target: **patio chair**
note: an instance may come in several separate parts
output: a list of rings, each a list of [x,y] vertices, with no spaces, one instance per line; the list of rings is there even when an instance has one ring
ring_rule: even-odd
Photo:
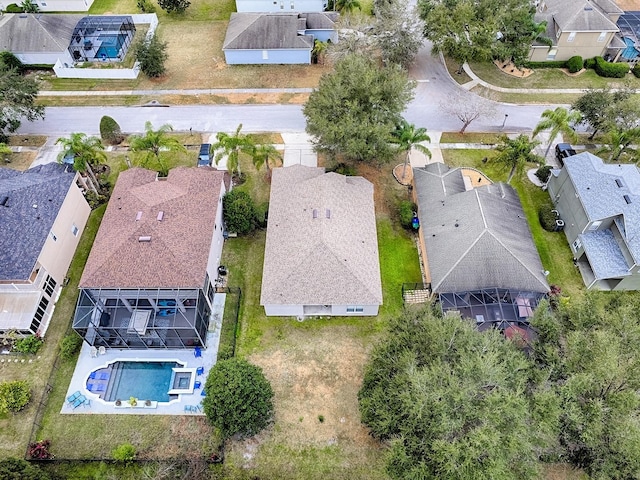
[[[196,369],[196,375],[198,376],[203,374],[204,372],[204,368],[205,367],[201,366]]]
[[[77,391],[75,392],[67,398],[67,402],[72,403],[81,395],[81,391]]]
[[[80,395],[80,396],[76,398],[72,405],[73,409],[75,409],[81,405],[87,400],[85,396],[84,395]]]
[[[96,371],[92,371],[89,376],[89,378],[93,380],[96,379],[97,373]]]
[[[201,394],[201,396],[204,396],[202,397],[206,396],[206,390],[204,389],[202,389]]]
[[[93,392],[95,387],[95,384],[91,383],[88,383],[87,385],[87,389],[88,391]]]
[[[101,356],[102,355],[106,354],[106,348],[104,346],[100,346],[98,350],[98,352]]]
[[[93,391],[98,392],[104,392],[105,390],[105,384],[101,383],[99,384],[97,384],[95,390]]]
[[[94,346],[92,346],[90,350],[90,356],[93,358],[97,357],[98,353],[98,351],[96,347]]]
[[[91,407],[91,400],[89,399],[87,399],[81,404],[85,407]]]
[[[202,386],[201,382],[199,381],[195,381],[194,385],[194,389],[200,389]]]
[[[202,357],[202,351],[200,347],[195,347],[194,350],[194,356],[197,357],[195,358]]]
[[[99,380],[108,380],[110,376],[110,373],[108,372],[101,372],[99,376]]]

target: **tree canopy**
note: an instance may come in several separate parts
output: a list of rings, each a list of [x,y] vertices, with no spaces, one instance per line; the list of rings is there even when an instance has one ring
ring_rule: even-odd
[[[545,157],[547,156],[556,136],[561,133],[566,138],[573,142],[577,140],[578,137],[573,127],[580,122],[581,116],[579,112],[566,109],[562,107],[556,107],[558,108],[545,110],[541,115],[541,119],[532,132],[533,137],[537,136],[542,130],[550,130],[549,141],[545,153]]]
[[[34,104],[39,91],[38,83],[32,78],[22,76],[16,69],[0,70],[0,141],[7,141],[7,133],[13,133],[20,127],[22,120],[32,121],[44,118],[44,107]]]
[[[356,54],[350,54],[338,61],[333,72],[326,74],[321,78],[318,88],[312,92],[303,110],[307,123],[306,131],[314,137],[315,149],[333,156],[342,155],[347,159],[370,162],[382,162],[390,159],[393,151],[389,144],[389,140],[397,125],[401,120],[401,113],[412,98],[414,85],[408,78],[405,72],[398,66],[381,67],[372,59]]]
[[[512,59],[518,64],[525,60],[530,47],[532,38],[537,34],[537,26],[533,20],[535,9],[529,0],[418,0],[421,18],[425,21],[425,37],[433,42],[433,53],[442,52],[461,63],[471,60],[487,61],[493,58]]]
[[[572,104],[572,109],[580,112],[581,116],[580,123],[589,125],[593,130],[589,138],[592,140],[599,131],[607,129],[615,121],[616,111],[632,96],[632,90],[628,89],[613,91],[607,87],[598,89],[589,89]]]
[[[225,132],[218,132],[216,136],[217,142],[213,144],[211,148],[213,152],[216,152],[214,159],[215,164],[218,165],[221,159],[227,157],[227,170],[232,173],[240,173],[239,153],[245,153],[251,155],[255,152],[255,145],[251,138],[241,132],[242,126],[240,123],[233,134],[229,134]]]
[[[510,169],[507,183],[510,183],[514,176],[522,177],[524,166],[528,163],[540,163],[540,158],[533,151],[539,142],[532,140],[525,134],[521,134],[512,139],[505,135],[501,139],[501,143],[497,145],[496,150],[500,153],[495,157],[495,161]]]
[[[166,51],[167,47],[167,43],[160,40],[156,32],[149,39],[145,39],[135,45],[136,58],[140,63],[140,68],[143,73],[149,77],[154,78],[162,76],[165,72],[165,63],[168,56]]]
[[[376,14],[376,20],[371,33],[374,37],[374,43],[380,50],[383,62],[387,65],[399,65],[406,69],[411,65],[424,41],[423,32],[425,23],[420,19],[414,6],[409,5],[403,1],[393,0],[389,2],[379,2],[375,10]]]
[[[178,139],[169,135],[173,128],[170,124],[163,125],[155,131],[151,122],[147,121],[145,124],[145,131],[144,135],[132,135],[129,140],[131,150],[135,152],[143,152],[140,164],[143,167],[155,167],[165,177],[168,173],[169,169],[167,164],[162,157],[161,150],[176,152],[184,152],[187,150]]]
[[[219,429],[225,437],[236,435],[245,436],[254,435],[266,427],[271,419],[273,412],[273,391],[261,368],[249,363],[245,360],[234,358],[218,361],[211,370],[207,379],[205,387],[206,395],[202,402],[205,414],[213,425]]]
[[[187,0],[158,0],[158,5],[164,10],[168,13],[183,13],[190,6],[191,2]]]

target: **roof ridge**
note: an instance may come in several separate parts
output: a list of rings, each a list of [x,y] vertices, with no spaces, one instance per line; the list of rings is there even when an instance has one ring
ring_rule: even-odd
[[[241,13],[242,17],[238,16],[235,18],[249,18],[248,15],[255,15],[255,18],[251,22],[246,25],[235,35],[223,44],[223,49],[226,45],[228,47],[231,43],[238,39],[241,35],[245,33],[249,27],[256,23],[261,17],[262,19],[265,13],[252,13],[246,12],[248,13]],[[239,12],[234,12],[237,14]]]
[[[463,253],[447,272],[443,275],[440,283],[441,285],[444,281],[451,273],[462,261],[467,255],[470,251],[479,241],[487,230],[485,228]],[[434,286],[432,290],[437,291],[438,287]],[[427,254],[428,257],[428,251]]]
[[[68,45],[61,45],[60,43],[49,31],[40,21],[41,16],[35,16],[39,14],[30,14],[30,18],[32,18],[53,42],[56,45],[64,50],[65,50],[70,46]]]

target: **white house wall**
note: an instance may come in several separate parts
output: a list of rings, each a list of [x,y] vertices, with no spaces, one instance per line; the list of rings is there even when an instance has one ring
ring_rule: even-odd
[[[33,0],[38,5],[40,12],[84,12],[88,11],[94,0]],[[21,2],[15,2],[19,4]]]
[[[59,59],[64,63],[72,64],[73,62],[68,51],[63,52],[59,51],[55,52],[25,53],[14,52],[17,58],[25,65],[54,65]]]
[[[378,315],[379,305],[357,305],[358,308],[362,307],[362,312],[348,312],[347,309],[352,309],[355,305],[331,305],[331,313],[327,313],[325,314],[319,313],[318,316],[374,316]],[[266,316],[304,316],[304,305],[275,305],[264,305]]]
[[[214,230],[208,258],[207,268],[207,272],[212,283],[218,277],[217,268],[219,266],[221,257],[224,240],[223,235],[223,219],[222,198],[226,192],[224,182],[222,182],[220,190],[220,195],[218,202]]]
[[[327,5],[326,1],[322,0],[236,0],[236,8],[238,13],[257,13],[280,12],[301,12],[305,13],[320,12],[324,11]]]

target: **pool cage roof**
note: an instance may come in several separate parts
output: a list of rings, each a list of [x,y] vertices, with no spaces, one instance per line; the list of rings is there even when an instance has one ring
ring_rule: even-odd
[[[131,16],[88,16],[82,18],[77,24],[73,32],[73,36],[79,35],[86,38],[96,36],[104,32],[135,31],[135,25]]]
[[[620,16],[617,22],[617,25],[620,30],[620,35],[624,38],[628,39],[632,42],[626,41],[627,47],[623,50],[622,55],[623,60],[635,60],[640,52],[637,48],[634,48],[634,44],[637,45],[640,38],[640,12],[636,11],[632,11],[626,12]]]
[[[132,16],[87,16],[78,21],[72,35],[70,44],[68,49],[75,61],[119,61],[123,60],[133,39],[136,29]]]

